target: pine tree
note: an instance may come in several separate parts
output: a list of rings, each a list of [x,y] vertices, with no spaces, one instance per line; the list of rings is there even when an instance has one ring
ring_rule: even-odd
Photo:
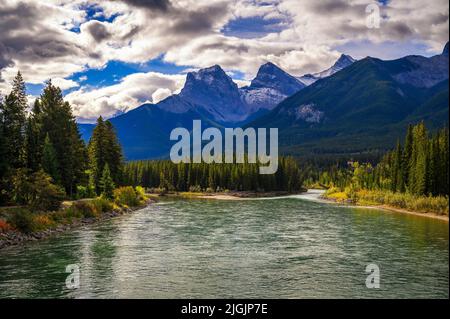
[[[449,129],[447,128],[443,130],[439,143],[440,155],[441,162],[440,160],[439,171],[438,193],[445,196],[449,196],[449,182],[450,184],[449,175]]]
[[[100,182],[101,193],[103,197],[110,199],[114,198],[113,197],[113,192],[115,187],[108,164],[105,164]]]
[[[402,192],[404,188],[403,176],[404,176],[402,169],[402,155],[403,153],[402,148],[399,141],[398,140],[396,149],[394,152],[394,159],[392,177],[393,182],[391,191],[392,190],[393,192],[398,191]]]
[[[105,135],[106,153],[106,161],[109,165],[113,179],[116,184],[120,184],[122,180],[123,160],[122,148],[118,140],[114,127],[110,121],[106,121],[105,126],[106,130],[105,131],[106,137]]]
[[[26,87],[22,75],[20,71],[19,70],[16,76],[13,81],[12,93],[16,96],[18,103],[23,110],[25,110],[28,106],[28,102],[26,92]]]
[[[3,120],[2,113],[0,113],[0,186],[2,182],[2,181],[6,174],[8,168],[8,164],[6,160],[7,158],[7,146],[3,131]],[[0,203],[1,201],[1,193],[0,195]],[[1,99],[0,101],[0,105],[2,103]],[[2,109],[2,106],[0,106],[0,109]]]
[[[5,140],[3,134],[3,130],[2,126],[3,126],[1,118],[1,112],[0,115],[0,205],[6,204],[4,203],[7,202],[9,195],[6,190],[6,186],[7,182],[5,178],[7,174],[9,165],[8,164],[6,160],[7,156],[7,145],[5,144]]]
[[[65,189],[66,193],[73,197],[76,190],[76,185],[82,183],[86,183],[86,177],[85,173],[86,165],[86,153],[85,148],[69,103],[65,102],[63,99],[61,90],[49,81],[40,98],[39,106],[41,111],[40,116],[41,133],[44,137],[48,134],[56,153],[57,161],[59,165],[59,172],[61,184]]]
[[[57,159],[56,152],[50,139],[48,133],[45,138],[43,147],[42,156],[42,168],[52,179],[55,184],[60,184],[60,180],[59,169]]]
[[[412,152],[412,159],[410,173],[409,175],[410,179],[410,190],[413,194],[418,195],[423,195],[427,194],[427,190],[428,182],[427,178],[428,176],[428,156],[429,150],[428,146],[427,133],[424,123],[422,123],[414,127],[413,134],[414,138]]]
[[[97,193],[100,191],[100,183],[101,175],[105,166],[106,162],[106,150],[104,146],[105,129],[105,124],[101,116],[97,119],[97,123],[90,140],[88,145],[89,163],[90,169],[95,182]]]
[[[7,95],[2,103],[0,103],[0,113],[2,114],[3,130],[3,138],[6,145],[15,146],[9,148],[4,160],[10,168],[16,169],[24,166],[25,155],[24,151],[27,101],[24,81],[19,71],[16,77],[15,77],[11,93]]]
[[[25,149],[26,167],[33,172],[37,172],[41,168],[42,148],[42,136],[40,118],[41,110],[40,106],[39,99],[36,99],[32,110],[27,120],[25,135]]]
[[[409,188],[410,181],[409,180],[409,174],[411,170],[412,155],[413,147],[413,126],[409,124],[407,131],[403,152],[402,161],[402,167],[403,179],[404,187]]]
[[[88,146],[89,162],[90,169],[94,177],[97,190],[99,190],[99,184],[101,175],[105,165],[108,164],[113,180],[116,185],[120,185],[122,180],[123,162],[122,148],[119,143],[114,129],[112,125],[109,121],[104,121],[102,117],[99,117]]]

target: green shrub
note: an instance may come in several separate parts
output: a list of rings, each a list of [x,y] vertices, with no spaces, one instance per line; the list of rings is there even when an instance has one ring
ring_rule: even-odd
[[[114,191],[114,197],[115,203],[118,205],[131,207],[140,205],[140,201],[138,195],[134,189],[133,187],[129,186],[125,187],[121,187],[115,190]]]
[[[114,206],[112,202],[107,199],[103,197],[100,197],[95,199],[90,202],[94,207],[97,212],[102,213],[109,212],[113,210]]]
[[[36,173],[32,175],[33,184],[32,182],[33,191],[31,199],[29,205],[35,210],[50,211],[54,211],[59,209],[63,200],[65,195],[64,190],[60,187],[51,183],[51,179],[48,175],[41,171]]]
[[[56,212],[52,214],[52,217],[55,221],[60,222],[64,221],[66,219],[70,220],[84,217],[82,212],[75,207],[73,206],[66,208],[65,210]]]
[[[43,214],[39,214],[33,215],[33,227],[35,231],[39,231],[46,230],[55,226],[55,222],[51,217],[51,213],[41,213]]]
[[[97,211],[95,206],[90,202],[85,201],[81,201],[79,202],[75,202],[72,206],[72,208],[84,217],[87,218],[95,218],[99,216],[101,212],[102,211]]]
[[[59,208],[65,196],[64,190],[60,187],[52,183],[52,179],[49,175],[42,171],[36,172],[30,175],[26,169],[18,169],[12,179],[12,189],[13,198],[16,203],[29,206],[35,210],[48,211],[60,209]]]
[[[143,187],[139,186],[138,185],[135,189],[137,195],[140,201],[142,201],[146,200],[145,189]]]
[[[9,223],[15,228],[20,231],[24,233],[31,233],[35,231],[36,231],[36,226],[35,226],[32,213],[28,210],[24,209],[19,209],[10,215]]]
[[[373,191],[366,190],[362,190],[357,192],[356,196],[359,203],[363,202],[375,203],[375,204],[391,206],[397,208],[405,209],[416,212],[423,213],[434,213],[440,215],[448,215],[449,211],[449,201],[448,197],[438,196],[439,197],[423,196],[419,196],[406,193],[394,193],[390,191],[381,191],[377,190]]]
[[[199,193],[203,191],[202,190],[200,186],[198,185],[194,186],[190,186],[189,188],[189,192],[195,193]]]
[[[84,186],[79,185],[77,186],[76,195],[76,199],[82,199],[89,198],[89,192],[88,188]]]

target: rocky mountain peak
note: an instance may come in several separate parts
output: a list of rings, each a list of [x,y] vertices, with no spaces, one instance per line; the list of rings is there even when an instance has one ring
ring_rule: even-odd
[[[449,54],[449,42],[447,42],[443,50],[442,54],[443,56],[447,56],[448,58]]]
[[[333,68],[338,69],[342,69],[354,63],[356,60],[349,55],[342,54],[338,60],[337,60],[333,66]]]

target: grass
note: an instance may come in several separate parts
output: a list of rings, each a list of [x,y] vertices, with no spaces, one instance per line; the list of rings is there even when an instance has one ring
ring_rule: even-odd
[[[103,214],[117,209],[141,206],[147,199],[142,188],[133,189],[132,187],[123,187],[115,190],[115,201],[101,197],[90,200],[85,200],[66,203],[65,208],[54,212],[32,212],[29,208],[23,207],[13,208],[1,211],[0,218],[0,233],[13,230],[25,233],[30,233],[42,231],[55,228],[60,225],[65,225],[72,224],[74,221],[86,218],[96,219],[100,218]]]
[[[396,193],[388,191],[372,190],[363,190],[353,191],[349,189],[342,191],[336,188],[330,188],[325,194],[325,198],[331,199],[342,203],[350,200],[357,205],[368,206],[384,205],[395,208],[403,209],[419,213],[432,213],[443,216],[449,216],[449,198],[442,196],[433,197],[431,196],[418,196],[406,193]]]

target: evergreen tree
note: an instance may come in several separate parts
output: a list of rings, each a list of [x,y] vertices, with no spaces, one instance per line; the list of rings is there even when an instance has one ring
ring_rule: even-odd
[[[122,178],[123,163],[123,159],[122,148],[118,140],[114,127],[110,121],[105,121],[105,128],[106,128],[105,132],[106,160],[110,168],[112,177],[116,184],[121,184]]]
[[[405,186],[403,187],[407,187],[409,184],[409,174],[411,170],[412,153],[413,149],[413,126],[409,124],[407,131],[403,152],[402,160],[402,164],[403,182]]]
[[[26,112],[27,106],[27,101],[24,82],[20,73],[20,71],[14,79],[13,87],[11,93],[7,95],[2,103],[0,103],[0,112],[2,115],[3,137],[5,145],[11,146],[6,154],[4,160],[10,168],[16,169],[24,166],[25,157],[24,151],[25,139]]]
[[[424,123],[422,123],[413,128],[413,139],[412,158],[410,172],[410,183],[409,188],[410,192],[416,195],[423,195],[427,194],[427,188],[428,182],[427,178],[428,174],[428,156],[429,150],[428,146],[427,133]]]
[[[23,110],[26,110],[28,106],[28,102],[26,92],[26,87],[22,75],[20,71],[19,70],[16,76],[13,81],[12,92],[16,97],[18,103]]]
[[[5,177],[8,166],[7,159],[7,146],[3,131],[3,117],[1,112],[0,115],[0,186],[4,177]],[[0,99],[0,104],[3,103]],[[2,110],[2,106],[0,105],[0,110],[1,108]],[[1,200],[1,193],[0,195],[0,202]]]
[[[88,145],[89,163],[90,170],[92,174],[94,180],[97,193],[101,192],[100,191],[100,183],[101,175],[104,169],[106,162],[106,149],[104,146],[104,140],[106,133],[105,134],[106,129],[105,124],[101,115],[97,120],[96,126],[93,132],[90,140]]]
[[[397,191],[402,192],[404,189],[404,180],[403,182],[404,175],[402,170],[403,168],[402,161],[402,157],[403,153],[401,145],[399,141],[398,140],[396,149],[394,152],[394,159],[392,176],[393,182],[391,190],[394,192]]]
[[[48,133],[45,138],[44,143],[42,155],[42,168],[44,171],[46,173],[52,178],[54,183],[60,184],[60,180],[59,169],[57,159],[56,152],[50,139]]]
[[[82,140],[69,103],[65,102],[63,99],[61,90],[49,81],[42,94],[39,103],[41,112],[40,117],[41,133],[43,137],[48,134],[56,153],[57,162],[59,165],[59,173],[61,184],[65,189],[66,193],[73,197],[76,190],[76,185],[80,183],[86,182],[85,170],[86,168],[86,153],[84,144]]]
[[[26,167],[34,172],[38,171],[41,167],[42,147],[42,139],[41,124],[40,119],[41,111],[39,99],[36,99],[31,113],[28,118],[26,126],[25,139],[25,147]]]
[[[111,199],[113,198],[113,192],[115,187],[108,164],[106,163],[103,170],[102,176],[100,182],[101,193],[103,197]]]
[[[120,185],[122,180],[123,160],[122,149],[119,143],[112,124],[108,121],[104,121],[102,117],[99,117],[88,146],[89,162],[90,169],[94,178],[97,190],[100,188],[99,183],[100,183],[101,175],[106,164],[108,164],[113,180],[116,185]]]

